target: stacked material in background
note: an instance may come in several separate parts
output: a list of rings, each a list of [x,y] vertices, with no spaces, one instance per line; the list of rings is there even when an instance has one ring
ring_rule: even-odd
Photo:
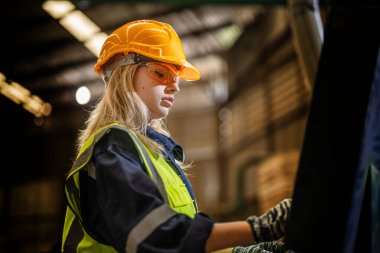
[[[298,167],[299,153],[298,149],[293,151],[285,152],[273,155],[259,165],[256,171],[256,179],[257,185],[256,185],[259,214],[263,213],[278,203],[285,198],[291,197],[295,180],[296,172]]]

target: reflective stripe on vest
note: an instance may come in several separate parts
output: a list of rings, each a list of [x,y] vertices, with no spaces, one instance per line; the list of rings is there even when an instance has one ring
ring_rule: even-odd
[[[68,174],[65,187],[66,195],[68,202],[68,210],[66,216],[62,244],[62,252],[63,252],[65,241],[70,229],[71,224],[74,218],[78,218],[80,225],[82,220],[79,202],[80,191],[79,182],[79,170],[86,170],[89,176],[95,178],[95,166],[90,162],[96,142],[100,140],[102,136],[111,130],[111,128],[116,128],[125,131],[132,139],[138,151],[141,160],[145,166],[145,168],[149,175],[156,184],[164,200],[165,204],[153,210],[138,223],[130,232],[126,241],[125,251],[129,253],[136,253],[139,244],[147,238],[154,230],[173,216],[178,213],[182,213],[187,215],[192,218],[195,216],[196,211],[193,205],[193,201],[184,184],[177,183],[179,178],[170,166],[161,156],[155,157],[142,143],[133,131],[117,124],[112,124],[100,129],[86,141],[79,154],[72,168]],[[116,252],[112,247],[99,243],[91,237],[81,225],[84,233],[84,237],[78,246],[78,252]]]

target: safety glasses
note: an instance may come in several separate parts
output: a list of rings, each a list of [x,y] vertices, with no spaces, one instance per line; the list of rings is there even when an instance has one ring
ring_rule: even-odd
[[[170,85],[176,83],[179,78],[174,67],[168,64],[163,63],[159,62],[148,62],[144,64],[148,69],[148,73],[149,77],[150,77],[161,84],[168,85]]]

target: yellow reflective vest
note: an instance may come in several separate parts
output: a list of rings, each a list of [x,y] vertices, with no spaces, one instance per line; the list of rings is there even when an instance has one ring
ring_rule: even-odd
[[[95,179],[95,169],[92,159],[93,151],[96,143],[108,132],[115,128],[125,131],[132,139],[144,165],[146,170],[150,177],[156,184],[165,202],[165,204],[144,218],[149,225],[152,220],[163,220],[168,219],[178,213],[194,218],[197,211],[190,195],[185,185],[182,180],[173,169],[161,155],[157,155],[152,152],[141,142],[133,131],[121,125],[114,123],[101,128],[88,138],[79,153],[73,165],[66,178],[65,187],[66,198],[68,203],[63,231],[61,252],[65,252],[65,243],[74,220],[78,218],[79,224],[83,224],[80,210],[80,196],[79,171],[83,170]],[[111,246],[100,243],[90,236],[89,232],[81,225],[84,235],[76,247],[78,253],[113,253],[117,251]],[[134,233],[131,232],[126,242],[126,252],[131,253],[135,253],[139,243],[149,235],[151,231],[142,224],[140,226],[136,225]]]

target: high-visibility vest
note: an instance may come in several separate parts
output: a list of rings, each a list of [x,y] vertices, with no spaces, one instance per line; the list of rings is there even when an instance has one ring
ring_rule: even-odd
[[[66,178],[65,188],[66,198],[68,202],[62,238],[62,246],[61,251],[64,252],[66,239],[67,238],[74,220],[77,219],[83,231],[83,237],[76,247],[78,252],[83,253],[113,253],[117,251],[114,248],[97,241],[92,237],[88,231],[83,227],[80,209],[80,194],[79,171],[87,171],[88,175],[96,180],[95,175],[95,168],[91,158],[92,157],[95,144],[100,140],[103,135],[115,128],[125,131],[131,137],[148,174],[156,184],[165,202],[165,204],[153,210],[138,223],[131,231],[126,241],[125,252],[131,253],[135,253],[139,244],[157,227],[176,214],[180,213],[193,218],[197,212],[194,202],[183,181],[163,157],[152,152],[140,141],[135,133],[131,130],[118,124],[114,123],[101,128],[88,138],[79,153],[73,165]]]

